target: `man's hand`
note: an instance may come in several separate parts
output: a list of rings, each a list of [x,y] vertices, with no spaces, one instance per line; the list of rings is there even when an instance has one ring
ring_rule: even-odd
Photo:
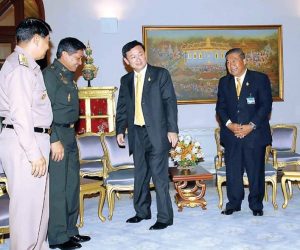
[[[46,161],[44,157],[42,157],[39,159],[31,162],[32,167],[31,174],[35,177],[39,177],[39,178],[45,175],[45,174],[47,170]]]
[[[58,142],[51,143],[51,157],[53,161],[57,161],[57,162],[62,160],[64,156],[64,148],[61,142],[60,141],[56,141]]]
[[[248,135],[251,131],[252,133],[253,128],[252,126],[247,124],[248,125],[242,125],[235,123],[229,123],[227,127],[233,132],[236,137],[241,139]]]
[[[173,148],[175,147],[178,141],[178,134],[173,132],[168,132],[168,134],[167,134],[169,142],[171,143]]]
[[[119,146],[123,146],[124,148],[125,144],[124,134],[118,134],[117,137],[117,141],[119,145]]]

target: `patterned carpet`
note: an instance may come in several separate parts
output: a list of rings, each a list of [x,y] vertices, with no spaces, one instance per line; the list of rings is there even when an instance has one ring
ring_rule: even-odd
[[[137,224],[129,224],[125,223],[126,219],[134,215],[134,210],[132,204],[132,200],[128,194],[122,194],[120,200],[116,200],[116,205],[112,221],[101,222],[97,216],[98,197],[85,199],[85,222],[84,227],[80,229],[80,233],[89,235],[92,237],[91,241],[84,243],[81,249],[94,250],[102,249],[113,250],[123,249],[128,250],[189,249],[208,249],[245,250],[276,249],[280,250],[284,249],[295,250],[300,248],[300,239],[299,235],[300,229],[300,190],[294,185],[294,196],[289,202],[286,209],[282,209],[283,198],[280,186],[277,194],[278,210],[274,210],[270,201],[264,203],[264,217],[254,217],[248,206],[247,197],[243,202],[241,212],[237,212],[230,216],[221,215],[217,206],[218,200],[216,189],[213,182],[210,182],[205,196],[208,203],[206,211],[199,208],[184,208],[182,212],[178,212],[175,204],[173,205],[174,211],[174,225],[164,230],[156,231],[148,231],[149,227],[155,223],[156,212],[155,191],[152,192],[152,209],[153,217],[151,220],[143,221]],[[4,245],[0,245],[0,249],[8,249],[8,239]],[[171,193],[173,198],[175,192],[171,183]],[[105,205],[103,214],[107,216],[107,206]],[[246,188],[246,196],[249,191]],[[271,191],[269,187],[269,195]]]

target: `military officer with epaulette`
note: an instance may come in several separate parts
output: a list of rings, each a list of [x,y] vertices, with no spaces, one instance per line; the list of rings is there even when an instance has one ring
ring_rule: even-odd
[[[17,46],[12,54],[8,56],[0,72],[0,116],[4,117],[2,130],[0,136],[0,160],[8,180],[8,190],[10,198],[9,214],[10,232],[10,250],[42,250],[49,249],[47,239],[47,230],[49,214],[48,165],[50,146],[50,126],[53,118],[50,101],[47,94],[41,70],[35,61],[44,58],[49,46],[49,35],[51,28],[46,22],[35,18],[27,18],[17,26],[16,31]]]
[[[79,117],[79,110],[78,89],[74,79],[74,73],[78,66],[82,64],[82,59],[86,46],[76,38],[69,37],[61,40],[58,47],[55,61],[43,71],[44,78],[46,86],[51,102],[54,119],[53,117],[51,140],[51,156],[49,168],[50,180],[50,212],[48,233],[48,237],[50,248],[72,249],[81,247],[81,242],[90,240],[89,236],[80,235],[76,226],[79,210],[79,187],[80,183],[79,172],[79,159],[78,150],[75,138],[75,130],[74,125]]]

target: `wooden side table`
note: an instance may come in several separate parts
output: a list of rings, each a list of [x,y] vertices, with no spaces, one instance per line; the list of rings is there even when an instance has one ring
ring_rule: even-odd
[[[203,209],[206,209],[207,202],[204,198],[206,190],[206,185],[205,180],[213,180],[213,175],[208,171],[201,166],[198,166],[193,169],[189,171],[183,170],[179,170],[174,167],[169,168],[169,172],[175,187],[177,193],[175,195],[175,202],[178,207],[178,211],[181,212],[185,206],[188,207],[194,207],[199,206]],[[188,182],[195,182],[194,187],[188,187]]]
[[[282,171],[283,174],[281,180],[281,185],[284,198],[284,202],[282,206],[282,208],[286,209],[288,202],[288,200],[291,196],[292,188],[291,190],[291,185],[288,186],[290,186],[289,190],[289,194],[287,193],[286,184],[287,186],[286,182],[297,181],[298,183],[300,180],[300,166],[298,165],[292,165],[285,167]],[[298,184],[299,187],[299,182]]]

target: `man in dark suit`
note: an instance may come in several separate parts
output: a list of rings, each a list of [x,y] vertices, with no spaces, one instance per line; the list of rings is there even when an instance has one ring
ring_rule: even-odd
[[[174,89],[170,75],[166,69],[152,66],[147,63],[144,45],[137,41],[132,41],[123,46],[122,52],[125,63],[131,67],[134,71],[127,74],[122,77],[117,106],[116,126],[117,140],[120,146],[124,145],[125,130],[128,129],[129,148],[129,153],[133,154],[135,167],[134,198],[134,207],[137,214],[133,217],[128,219],[126,223],[137,223],[145,219],[151,219],[151,214],[150,208],[151,202],[151,198],[149,186],[151,176],[155,185],[157,201],[157,221],[149,230],[156,230],[163,229],[173,224],[173,213],[169,190],[168,161],[169,149],[177,144],[178,138],[177,113],[177,102]]]
[[[262,73],[250,70],[246,68],[246,61],[244,52],[239,48],[230,49],[226,54],[226,63],[229,74],[220,79],[218,89],[218,98],[216,107],[216,111],[220,121],[221,130],[220,135],[221,142],[225,149],[225,156],[227,187],[227,196],[229,201],[226,205],[226,209],[222,211],[222,214],[229,215],[241,209],[241,203],[244,198],[243,175],[245,168],[249,182],[249,197],[248,195],[249,206],[252,211],[254,216],[263,216],[264,180],[264,161],[266,146],[271,144],[271,135],[269,121],[272,105],[271,85],[268,76]]]

